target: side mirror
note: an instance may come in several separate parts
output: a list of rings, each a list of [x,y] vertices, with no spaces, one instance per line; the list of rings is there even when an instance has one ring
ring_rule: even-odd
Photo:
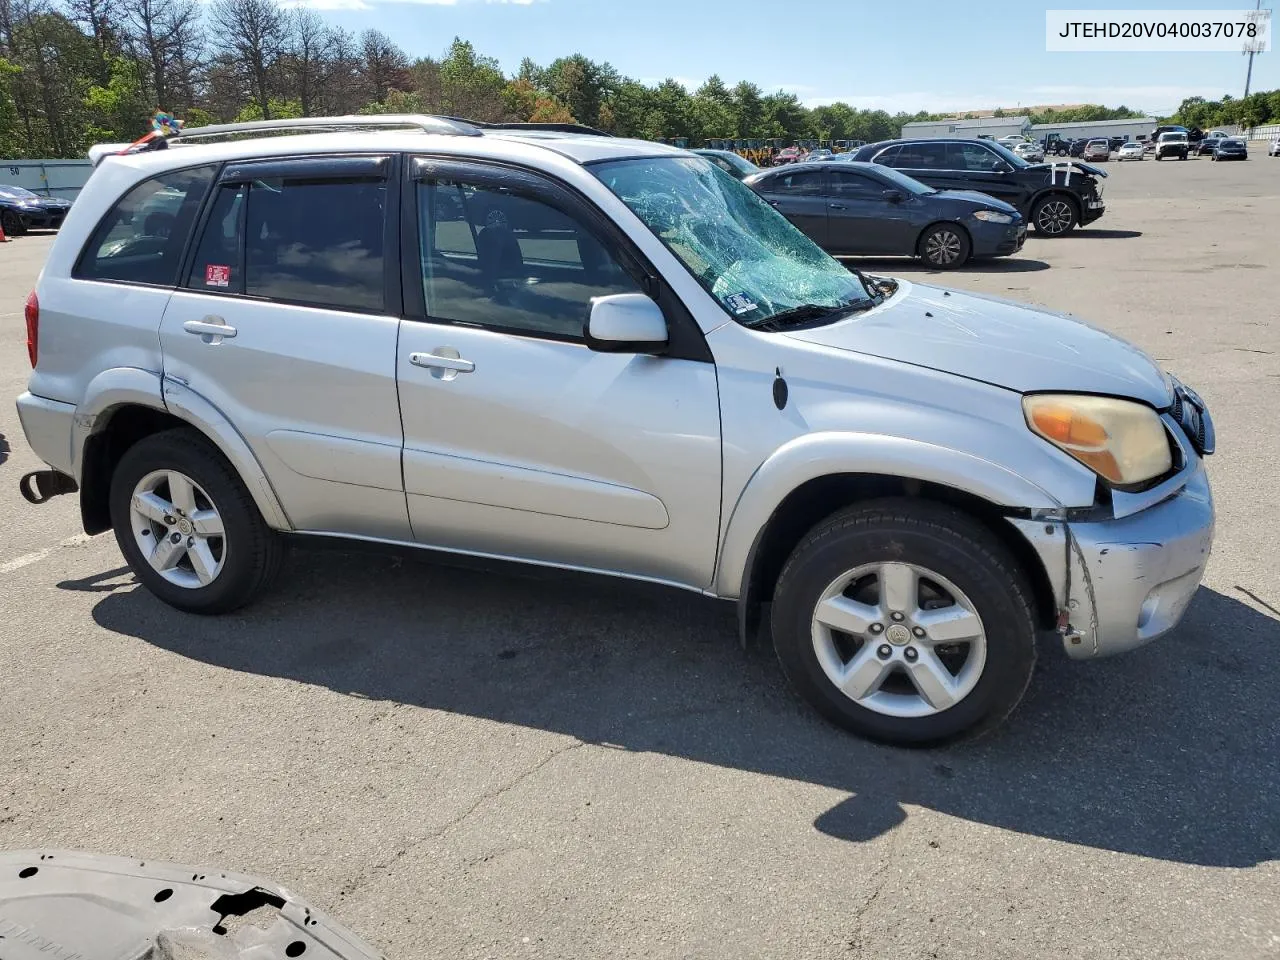
[[[993,168],[996,173],[1003,174],[1011,172],[1012,168],[1009,164],[1003,161],[998,161]]]
[[[882,192],[883,199],[891,203],[901,203],[905,196],[899,191],[895,189],[887,189]]]
[[[666,320],[658,304],[643,294],[619,294],[594,298],[584,333],[586,343],[593,350],[601,352],[630,353],[659,353],[667,346],[669,334]]]

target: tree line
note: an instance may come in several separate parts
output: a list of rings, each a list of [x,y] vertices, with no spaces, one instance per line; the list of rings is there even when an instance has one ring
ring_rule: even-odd
[[[0,157],[80,157],[93,142],[131,141],[145,133],[156,110],[165,110],[193,126],[245,120],[358,113],[431,113],[491,121],[578,122],[619,135],[655,139],[683,137],[696,144],[710,138],[850,140],[872,141],[897,136],[903,123],[938,118],[931,114],[858,109],[844,103],[807,108],[793,92],[767,92],[747,80],[731,86],[715,75],[692,92],[672,78],[652,86],[624,76],[611,65],[575,53],[542,66],[526,58],[512,76],[465,40],[455,39],[438,57],[411,57],[384,33],[373,28],[357,34],[330,24],[311,8],[287,8],[275,0],[0,0]],[[1077,120],[1136,114],[1123,108],[1088,107]]]
[[[1184,99],[1171,119],[1175,123],[1194,129],[1209,131],[1216,127],[1237,125],[1247,128],[1268,124],[1280,123],[1280,90],[1255,92],[1244,98],[1237,99],[1225,94],[1219,101],[1211,101],[1199,96]]]

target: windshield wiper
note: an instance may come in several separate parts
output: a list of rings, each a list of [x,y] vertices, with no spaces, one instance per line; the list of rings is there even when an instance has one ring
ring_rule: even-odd
[[[877,305],[875,299],[862,298],[844,302],[834,307],[816,304],[803,304],[761,319],[743,323],[751,329],[779,329],[787,325],[800,324],[821,320],[843,314],[868,310]]]

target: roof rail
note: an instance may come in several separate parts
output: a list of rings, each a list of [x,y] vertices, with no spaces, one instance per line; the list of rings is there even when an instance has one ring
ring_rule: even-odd
[[[355,115],[267,120],[212,125],[182,130],[167,140],[186,140],[210,137],[278,132],[318,132],[349,129],[390,128],[415,128],[427,133],[457,136],[482,136],[478,125],[452,118],[414,114],[383,114],[379,115]]]
[[[612,137],[612,134],[586,125],[574,123],[541,122],[489,122],[444,116],[443,119],[469,125],[484,130],[549,132]]]

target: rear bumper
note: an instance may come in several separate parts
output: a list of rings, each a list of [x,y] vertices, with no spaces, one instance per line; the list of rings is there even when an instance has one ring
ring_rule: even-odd
[[[28,444],[39,458],[53,468],[67,475],[74,475],[74,460],[72,448],[72,439],[76,410],[75,405],[36,396],[26,391],[17,400],[17,411]]]
[[[1045,563],[1059,604],[1067,619],[1066,652],[1073,658],[1102,657],[1124,652],[1159,638],[1178,624],[1199,585],[1210,554],[1215,524],[1213,500],[1203,464],[1199,463],[1180,491],[1162,502],[1124,518],[1094,522],[1054,524],[1025,520],[1010,520],[1030,542]]]

